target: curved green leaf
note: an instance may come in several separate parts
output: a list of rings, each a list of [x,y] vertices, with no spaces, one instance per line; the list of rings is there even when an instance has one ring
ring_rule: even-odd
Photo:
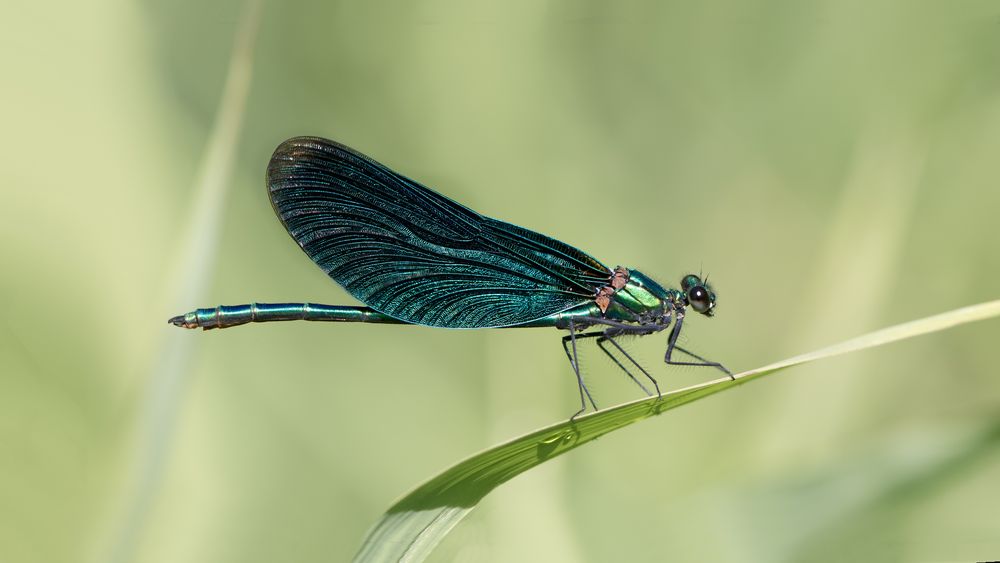
[[[664,394],[661,398],[644,398],[537,430],[481,452],[456,464],[419,486],[393,505],[371,529],[354,560],[358,562],[407,561],[422,561],[462,518],[496,487],[527,470],[614,431],[696,400],[796,365],[870,348],[964,324],[1000,316],[1000,299],[959,309],[880,330],[815,351],[738,374],[733,379],[723,378]]]

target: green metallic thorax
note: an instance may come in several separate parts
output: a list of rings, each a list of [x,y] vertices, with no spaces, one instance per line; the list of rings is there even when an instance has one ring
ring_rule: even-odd
[[[677,297],[677,291],[666,289],[639,271],[632,270],[626,286],[617,292],[614,296],[611,304],[605,314],[607,318],[624,321],[633,321],[637,315],[643,316],[657,315],[669,307]]]
[[[603,314],[595,303],[591,302],[572,309],[551,315],[519,326],[528,327],[554,326],[564,328],[575,319],[602,317],[612,320],[629,323],[638,322],[637,318],[648,320],[659,318],[671,312],[683,297],[683,293],[675,289],[666,289],[650,278],[638,271],[632,269],[627,285],[615,293],[609,306]],[[586,324],[581,319],[580,324]]]

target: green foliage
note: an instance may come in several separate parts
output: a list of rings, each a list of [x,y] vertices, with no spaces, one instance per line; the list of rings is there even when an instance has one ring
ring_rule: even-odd
[[[1000,208],[999,9],[995,2],[785,0],[681,2],[672,0],[264,2],[252,57],[237,46],[244,1],[95,2],[11,3],[0,54],[4,74],[0,305],[0,561],[34,562],[251,563],[347,561],[396,494],[467,453],[563,418],[575,410],[575,384],[554,331],[446,331],[407,327],[274,325],[205,333],[181,332],[164,321],[192,307],[257,300],[354,304],[288,239],[264,195],[263,168],[276,145],[289,136],[315,134],[342,141],[480,211],[563,239],[609,264],[629,265],[668,283],[704,269],[720,296],[715,319],[689,319],[684,346],[738,370],[878,327],[997,298],[996,210]],[[657,424],[638,424],[526,473],[486,499],[431,555],[436,561],[695,561],[992,560],[1000,551],[994,506],[1000,505],[996,322],[798,368],[798,374],[720,394]],[[637,391],[592,347],[583,348],[583,373],[602,406],[633,399]],[[627,344],[667,390],[692,386],[706,373],[662,366],[663,341],[651,336]],[[584,440],[554,431],[524,446],[521,463],[556,454]],[[219,102],[233,75],[246,79],[245,103]],[[229,184],[224,200],[213,202],[200,187]],[[464,511],[483,489],[466,489],[454,511]],[[609,408],[581,425],[616,417]],[[490,485],[514,472],[498,468]]]
[[[951,328],[960,325],[1000,316],[1000,300],[956,310],[881,330],[819,350],[725,378],[621,405],[537,430],[486,450],[449,468],[418,487],[392,506],[369,533],[355,561],[362,562],[405,561],[422,561],[441,540],[493,489],[520,474],[609,433],[694,401],[794,366]]]

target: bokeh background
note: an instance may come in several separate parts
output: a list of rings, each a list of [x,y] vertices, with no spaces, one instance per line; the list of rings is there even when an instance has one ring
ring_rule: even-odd
[[[484,213],[544,232],[586,250],[609,265],[626,264],[674,285],[685,272],[707,272],[720,294],[718,316],[687,323],[686,345],[735,369],[747,369],[887,325],[1000,296],[997,227],[1000,193],[1000,5],[990,1],[572,1],[264,2],[255,27],[243,1],[94,1],[5,5],[0,40],[3,203],[0,207],[0,562],[298,562],[347,560],[380,513],[409,488],[476,450],[568,416],[576,407],[575,385],[554,330],[453,331],[411,327],[282,323],[206,333],[169,328],[165,319],[196,307],[257,301],[352,303],[287,237],[266,199],[262,173],[273,148],[286,137],[314,133],[344,142]],[[629,428],[529,472],[494,492],[439,548],[433,561],[900,561],[983,560],[1000,558],[1000,385],[996,353],[1000,323],[987,322],[784,373]],[[584,372],[604,405],[639,396],[609,361],[587,348]],[[664,339],[657,335],[628,345],[668,388],[691,384],[716,374],[662,366]]]

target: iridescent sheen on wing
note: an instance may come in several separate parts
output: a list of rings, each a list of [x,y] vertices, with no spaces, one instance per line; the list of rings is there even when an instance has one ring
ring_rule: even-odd
[[[311,259],[355,297],[377,311],[409,323],[450,328],[490,328],[523,324],[592,302],[597,291],[608,283],[613,271],[594,258],[576,248],[531,230],[486,217],[401,175],[350,148],[330,140],[300,136],[283,142],[276,150],[267,169],[267,184],[272,205],[286,229]]]

